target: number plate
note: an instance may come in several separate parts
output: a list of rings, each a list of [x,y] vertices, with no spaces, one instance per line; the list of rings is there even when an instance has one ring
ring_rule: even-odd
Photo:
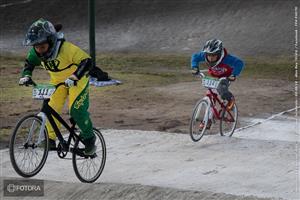
[[[220,81],[218,79],[210,77],[206,77],[202,79],[202,85],[207,88],[215,89],[217,88]]]
[[[45,99],[49,99],[54,92],[55,92],[56,88],[55,86],[48,84],[44,84],[42,85],[38,85],[33,88],[33,93],[32,95],[34,99],[38,99],[42,100]]]

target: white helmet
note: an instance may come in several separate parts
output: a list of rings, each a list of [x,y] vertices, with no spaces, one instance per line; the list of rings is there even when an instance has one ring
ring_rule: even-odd
[[[206,58],[206,60],[210,66],[215,66],[219,64],[223,58],[224,56],[224,50],[222,41],[217,39],[211,39],[206,42],[203,48],[203,52],[205,52],[207,54],[214,54],[218,55],[218,60],[215,62],[209,62]]]

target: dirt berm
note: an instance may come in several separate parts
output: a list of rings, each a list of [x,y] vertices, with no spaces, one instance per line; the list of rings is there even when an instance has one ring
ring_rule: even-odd
[[[254,0],[250,1],[240,0],[213,0],[187,0],[183,1],[175,0],[103,0],[96,2],[96,40],[98,52],[145,52],[190,53],[199,49],[207,39],[215,37],[222,39],[226,47],[239,56],[257,56],[290,55],[294,49],[294,25],[295,7],[300,2],[292,0]],[[29,25],[35,20],[41,17],[48,19],[55,23],[63,23],[67,39],[68,39],[83,47],[88,48],[88,6],[87,1],[75,0],[54,0],[50,1],[40,0],[29,0],[25,1],[17,0],[6,1],[0,0],[1,43],[0,41],[0,52],[25,52],[25,48],[21,45],[24,34]]]
[[[53,181],[44,181],[44,197],[3,197],[3,187],[1,187],[1,195],[3,200],[8,199],[28,200],[31,199],[46,199],[44,200],[53,199],[61,199],[66,200],[70,199],[75,200],[82,200],[80,199],[91,200],[97,199],[106,200],[118,200],[116,199],[125,200],[137,199],[142,200],[163,200],[186,199],[193,200],[204,199],[217,200],[221,199],[240,200],[267,200],[270,198],[258,198],[251,196],[239,196],[221,193],[203,192],[195,191],[181,190],[169,188],[165,188],[152,186],[148,186],[137,184],[128,184],[106,183],[94,184],[72,183]],[[1,183],[2,184],[4,180],[10,179],[8,178],[0,177]]]

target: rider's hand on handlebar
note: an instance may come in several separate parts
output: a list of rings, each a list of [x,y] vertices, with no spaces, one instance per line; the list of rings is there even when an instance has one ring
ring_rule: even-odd
[[[194,68],[191,70],[193,75],[198,75],[200,73],[199,68]]]
[[[19,84],[19,85],[23,85],[28,86],[31,84],[32,84],[32,80],[30,76],[27,75],[25,76],[21,78],[20,77]]]
[[[236,76],[229,76],[228,79],[230,81],[235,81],[236,80]]]
[[[68,87],[76,86],[77,84],[78,79],[75,75],[71,75],[68,79],[65,80],[65,86]]]

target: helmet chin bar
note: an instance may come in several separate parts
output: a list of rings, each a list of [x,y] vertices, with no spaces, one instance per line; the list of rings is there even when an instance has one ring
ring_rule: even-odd
[[[34,49],[39,58],[43,61],[47,61],[50,57],[51,59],[51,57],[55,51],[56,49],[57,41],[56,37],[54,40],[51,40],[49,37],[46,42],[43,43],[48,43],[49,46],[47,51],[46,52],[41,54],[42,53],[39,53]]]
[[[50,56],[51,58],[51,53],[49,51],[49,47],[48,50],[44,53],[38,53],[34,48],[34,52],[35,51],[37,56],[43,61],[46,61]]]
[[[223,48],[221,52],[218,56],[218,59],[215,61],[214,62],[210,62],[207,58],[207,56],[205,56],[205,60],[208,64],[211,68],[212,67],[216,66],[221,62],[224,57],[225,53]]]

